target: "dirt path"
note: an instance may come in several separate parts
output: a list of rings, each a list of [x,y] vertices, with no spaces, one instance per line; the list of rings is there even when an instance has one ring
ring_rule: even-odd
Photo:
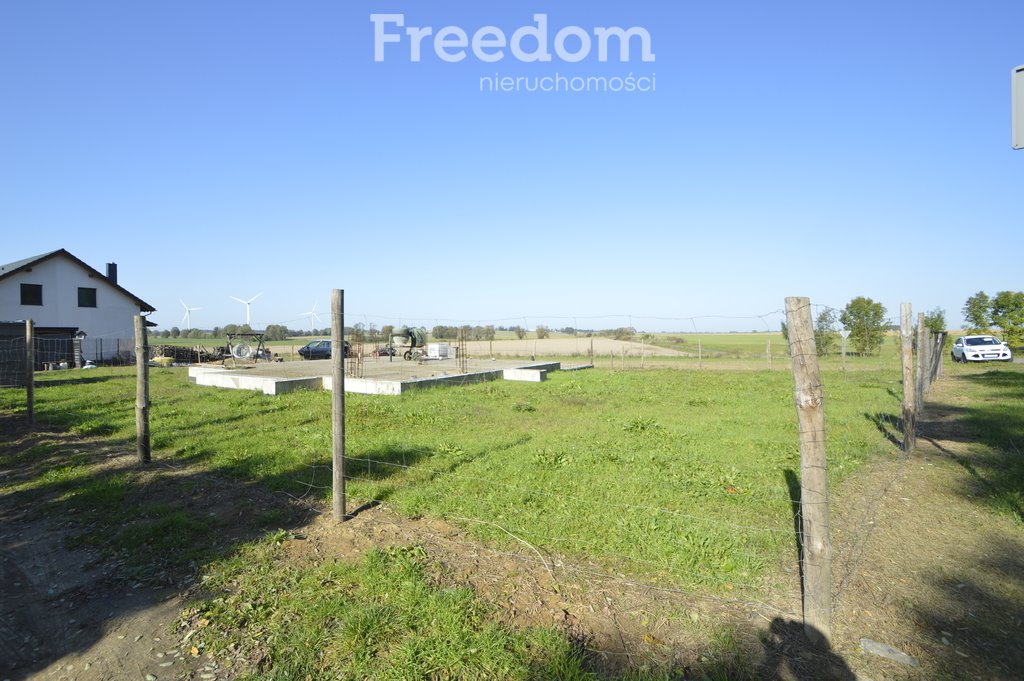
[[[834,498],[833,509],[846,509],[834,515],[834,586],[839,592],[833,628],[837,650],[859,677],[879,681],[886,679],[1024,679],[1024,526],[1019,518],[994,513],[981,503],[984,492],[978,470],[983,467],[961,415],[961,382],[969,379],[954,374],[936,383],[921,421],[917,449],[907,460],[876,463],[847,483]],[[920,667],[911,667],[862,651],[862,637],[887,644],[915,658]]]

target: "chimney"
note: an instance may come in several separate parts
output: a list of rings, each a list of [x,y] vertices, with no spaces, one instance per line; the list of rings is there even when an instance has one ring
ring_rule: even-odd
[[[111,283],[117,284],[117,263],[106,263],[106,276]]]

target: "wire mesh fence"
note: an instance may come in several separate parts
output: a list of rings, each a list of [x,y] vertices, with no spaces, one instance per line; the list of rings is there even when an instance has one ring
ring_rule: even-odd
[[[395,336],[349,327],[352,350],[343,363],[348,376],[364,377],[377,365],[452,369],[453,383],[470,384],[468,360],[560,358],[570,365],[597,366],[596,376],[633,375],[624,383],[594,380],[584,373],[553,381],[543,398],[499,384],[481,386],[469,396],[449,394],[399,402],[367,397],[348,403],[347,506],[352,514],[388,507],[400,517],[432,516],[459,529],[457,536],[440,525],[418,525],[422,542],[501,556],[557,580],[586,581],[736,606],[767,618],[801,619],[799,576],[812,567],[794,545],[803,545],[802,509],[828,502],[805,497],[796,474],[798,446],[788,369],[789,357],[779,312],[750,318],[751,332],[716,334],[696,330],[706,318],[656,319],[667,327],[687,321],[695,331],[652,333],[637,331],[652,319],[626,316],[623,326],[580,331],[580,317],[552,332],[536,319],[524,318],[532,333],[495,324],[495,338],[473,338],[480,324],[457,323],[455,338],[430,337],[437,346],[408,361],[391,350]],[[155,460],[193,466],[201,453],[226,475],[248,476],[322,514],[333,487],[329,403],[318,393],[254,400],[238,394],[189,387],[182,373],[151,356],[155,374],[146,380]],[[7,386],[24,386],[26,375],[35,377],[37,421],[88,436],[118,433],[131,441],[131,419],[139,400],[134,381],[135,348],[117,335],[95,341],[96,359],[48,360],[64,350],[57,339],[38,339],[34,372],[25,371],[25,339],[0,339],[0,374]],[[900,372],[895,340],[876,355],[848,359],[835,351],[823,358],[828,373],[822,383],[826,405],[853,402],[868,389],[881,393],[872,438],[843,422],[831,434],[839,467],[894,452],[901,421],[890,394],[874,380],[867,389],[851,372]],[[888,485],[863,504],[861,530],[836,557],[831,601],[838,602],[856,570],[874,510],[885,500]],[[553,412],[567,432],[538,434],[531,417],[539,409]],[[25,408],[22,390],[5,388],[0,407],[11,413]],[[626,412],[619,418],[592,408],[620,390],[634,391],[610,408]],[[287,451],[291,462],[268,474],[255,462]],[[923,363],[929,384],[941,366],[941,351]],[[670,368],[708,369],[700,383]],[[256,366],[258,358],[221,360],[222,367]],[[256,432],[255,439],[233,440],[224,429]],[[755,395],[761,396],[747,411],[734,405]],[[941,339],[929,337],[927,348],[941,347]],[[621,315],[588,319],[619,322]],[[842,450],[855,441],[856,455]],[[114,352],[99,352],[103,340]],[[780,430],[771,423],[789,418]],[[89,394],[99,385],[110,392]],[[388,430],[385,440],[370,434]]]

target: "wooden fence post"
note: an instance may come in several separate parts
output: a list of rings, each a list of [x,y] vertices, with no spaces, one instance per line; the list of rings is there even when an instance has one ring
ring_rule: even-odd
[[[916,347],[917,353],[915,367],[915,380],[916,398],[915,405],[916,413],[920,413],[923,408],[924,393],[926,389],[926,372],[928,352],[927,335],[927,329],[925,325],[925,313],[918,313],[916,339]]]
[[[332,399],[332,504],[333,516],[336,521],[347,521],[345,479],[345,410],[344,295],[343,290],[333,289],[331,297]]]
[[[902,423],[903,427],[903,439],[902,448],[904,453],[911,453],[915,447],[916,417],[917,408],[916,403],[912,339],[913,335],[911,303],[902,303],[901,308],[901,359],[903,375]]]
[[[786,308],[790,353],[795,388],[794,392],[798,418],[801,461],[800,513],[801,517],[803,562],[803,609],[805,633],[814,644],[827,643],[831,640],[832,581],[826,446],[825,442],[823,394],[818,363],[809,297],[786,297]]]
[[[943,359],[945,351],[945,343],[948,336],[948,331],[943,331],[935,335],[932,341],[933,345],[932,367],[930,373],[930,383],[935,381],[938,377],[942,375],[943,363]]]
[[[34,321],[31,319],[26,320],[25,335],[25,375],[26,397],[26,412],[27,418],[29,425],[34,424],[34,369],[35,363],[34,340]]]
[[[136,393],[136,423],[137,453],[140,463],[148,463],[151,459],[149,412],[148,343],[144,317],[140,315],[135,315],[134,320],[136,367],[137,372]]]

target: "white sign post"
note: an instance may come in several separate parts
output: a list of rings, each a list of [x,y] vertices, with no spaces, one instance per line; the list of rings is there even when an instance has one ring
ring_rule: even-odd
[[[1012,71],[1011,91],[1012,105],[1012,145],[1014,149],[1024,149],[1024,65],[1015,67]]]

